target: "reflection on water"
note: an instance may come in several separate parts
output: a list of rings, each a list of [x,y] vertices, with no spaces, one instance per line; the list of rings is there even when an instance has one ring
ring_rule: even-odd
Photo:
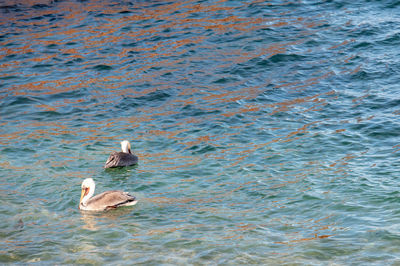
[[[399,133],[397,87],[397,4],[382,3],[259,1],[180,1],[172,2],[34,1],[1,1],[0,6],[0,143],[1,199],[0,216],[4,222],[1,228],[0,262],[86,263],[99,264],[126,262],[152,264],[279,264],[296,262],[307,264],[336,263],[392,263],[397,260],[398,232],[396,170],[398,166]],[[77,208],[81,180],[92,176],[104,190],[120,188],[138,195],[139,201],[134,207],[100,213],[79,212]],[[136,167],[106,171],[102,167],[109,154],[117,148],[122,139],[128,139],[141,162]]]
[[[132,212],[132,208],[128,207],[124,208],[121,208],[117,210],[111,211],[100,212],[86,211],[80,211],[81,213],[81,219],[83,222],[82,228],[87,230],[94,231],[100,230],[104,228],[101,226],[102,224],[103,225],[105,221],[108,225],[108,227],[117,227],[120,219]],[[100,226],[99,224],[101,222]]]

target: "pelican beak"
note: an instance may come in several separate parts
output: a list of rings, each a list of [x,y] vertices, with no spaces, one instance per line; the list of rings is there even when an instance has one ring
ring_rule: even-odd
[[[85,193],[85,189],[83,187],[81,191],[80,204],[82,202],[82,198],[83,198]]]
[[[88,188],[82,188],[80,200],[80,204],[81,203],[84,196],[86,196]]]

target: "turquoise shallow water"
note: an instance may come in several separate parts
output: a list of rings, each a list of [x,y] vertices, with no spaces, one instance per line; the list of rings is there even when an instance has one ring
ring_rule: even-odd
[[[399,81],[400,5],[392,2],[361,1],[118,1],[0,1],[0,200],[0,262],[52,264],[163,264],[180,265],[195,264],[333,265],[400,264],[400,195],[399,190],[400,114]],[[83,213],[78,210],[81,181],[90,176],[96,181],[96,193],[111,189],[128,190],[140,200],[136,206],[102,213]],[[103,170],[103,166],[110,152],[120,149],[119,141],[128,138],[140,160],[137,166],[124,169]]]

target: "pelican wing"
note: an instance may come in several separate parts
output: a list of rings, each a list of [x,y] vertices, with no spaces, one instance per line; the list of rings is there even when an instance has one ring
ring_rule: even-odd
[[[125,166],[129,166],[137,163],[138,161],[138,157],[134,155],[129,153],[119,152],[114,152],[112,153],[111,153],[105,164],[104,168],[121,167]]]
[[[97,195],[90,199],[89,200],[86,204],[86,209],[89,210],[104,210],[112,208],[115,208],[119,206],[127,206],[136,204],[136,198],[127,192],[119,191],[115,190],[113,191],[107,191]]]

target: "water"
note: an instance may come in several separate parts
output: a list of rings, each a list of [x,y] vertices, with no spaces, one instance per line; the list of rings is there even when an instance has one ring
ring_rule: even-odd
[[[400,33],[400,4],[388,1],[146,1],[0,1],[0,177],[0,262],[54,264],[147,264],[152,265],[223,264],[290,264],[379,265],[400,263],[400,195],[398,187],[400,143],[399,53]],[[132,192],[140,200],[136,206],[102,213],[82,213],[78,209],[81,181],[90,176],[96,181],[96,193],[111,189],[121,189]],[[110,152],[120,149],[120,140],[129,139],[140,160],[137,166],[125,169],[103,170],[103,166]]]

